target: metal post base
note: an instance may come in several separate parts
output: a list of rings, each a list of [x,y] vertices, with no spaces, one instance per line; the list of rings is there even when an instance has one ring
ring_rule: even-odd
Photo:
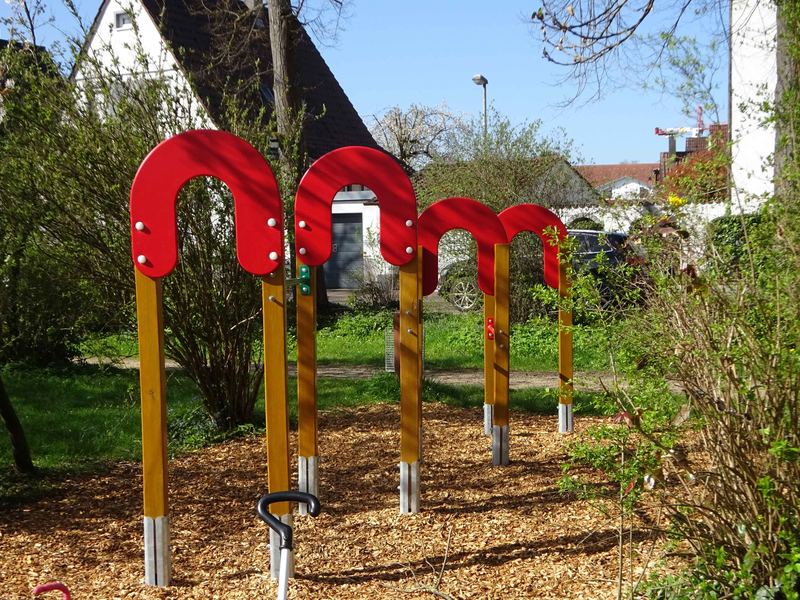
[[[414,514],[419,513],[419,463],[415,462],[410,465],[405,462],[400,462],[400,514]]]
[[[144,517],[145,580],[145,585],[163,587],[168,586],[171,581],[171,564],[170,543],[169,516],[154,518]]]
[[[306,458],[307,457],[298,457],[298,485],[299,491],[309,493],[319,498],[319,456],[314,456]],[[299,503],[298,508],[299,515],[304,515],[308,514],[308,506],[304,503]]]
[[[574,430],[572,404],[559,404],[558,415],[559,413],[559,433],[572,433]]]
[[[492,435],[493,419],[493,412],[494,406],[489,404],[484,404],[484,435]]]
[[[508,426],[493,426],[492,433],[492,464],[495,466],[505,466],[509,464],[509,448],[508,450],[509,439]]]
[[[279,579],[281,571],[282,556],[288,555],[281,552],[280,545],[280,535],[275,531],[270,528],[270,573],[272,578]],[[295,573],[294,554],[293,550],[288,552],[289,561],[288,568],[288,577],[293,578]],[[280,520],[291,527],[293,524],[293,518],[291,514],[281,515]]]

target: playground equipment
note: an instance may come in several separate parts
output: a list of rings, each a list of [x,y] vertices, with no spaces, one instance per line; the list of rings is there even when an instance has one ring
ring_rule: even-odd
[[[316,368],[316,321],[315,268],[325,263],[331,254],[333,198],[340,189],[351,184],[364,185],[376,194],[380,210],[380,248],[383,258],[400,270],[400,363],[401,395],[400,508],[403,514],[419,512],[420,465],[422,458],[422,298],[436,290],[438,241],[447,230],[463,227],[478,240],[479,285],[484,293],[487,328],[485,347],[486,384],[485,431],[493,436],[492,463],[498,465],[508,464],[509,286],[509,242],[520,230],[534,231],[545,243],[545,278],[565,296],[570,292],[565,267],[545,233],[552,228],[562,240],[567,230],[553,213],[535,205],[519,205],[496,215],[486,206],[469,198],[451,198],[435,203],[417,219],[417,201],[408,176],[391,157],[373,148],[351,147],[333,151],[313,163],[299,185],[295,205],[298,279],[284,278],[284,226],[283,207],[274,175],[265,159],[247,142],[222,131],[189,131],[161,143],[146,157],[135,177],[131,192],[131,228],[139,335],[144,495],[145,584],[167,586],[171,580],[162,279],[174,269],[178,259],[176,200],[181,187],[192,178],[212,175],[227,185],[234,197],[237,257],[244,270],[262,277],[265,407],[266,416],[268,485],[271,493],[289,492],[289,417],[287,401],[286,285],[299,285],[297,323],[298,359],[299,491],[317,497],[319,488]],[[571,314],[560,311],[560,386],[559,431],[571,431],[572,371]],[[271,544],[271,574],[275,577],[292,570],[291,549]],[[277,521],[291,524],[289,501],[274,500],[268,508]],[[313,512],[314,506],[301,500],[300,513]]]
[[[265,353],[265,384],[269,464],[268,485],[273,492],[289,490],[288,409],[286,402],[287,380],[286,365],[283,207],[275,178],[266,160],[251,146],[236,136],[220,131],[189,131],[162,142],[147,156],[137,172],[131,191],[131,222],[132,250],[135,272],[140,364],[144,508],[145,581],[147,585],[167,586],[171,581],[167,448],[162,279],[174,269],[178,258],[176,203],[178,192],[187,181],[198,176],[213,176],[224,182],[234,194],[237,256],[244,270],[262,277]],[[288,503],[278,503],[271,508],[279,515],[289,514]],[[276,566],[280,558],[273,556]]]
[[[257,505],[257,512],[259,516],[270,528],[270,547],[280,547],[280,569],[277,600],[286,600],[288,588],[288,580],[290,576],[290,567],[294,567],[292,554],[293,546],[293,536],[291,516],[287,522],[280,520],[268,510],[272,503],[297,502],[306,507],[307,513],[316,518],[320,513],[321,507],[316,495],[295,491],[268,493],[261,498]]]

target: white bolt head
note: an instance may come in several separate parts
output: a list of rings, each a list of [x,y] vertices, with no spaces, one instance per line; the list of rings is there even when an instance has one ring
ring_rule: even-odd
[[[502,344],[499,345],[500,349],[504,349],[504,345]]]
[[[307,225],[305,221],[300,221],[299,224],[300,228],[306,228]]]
[[[272,252],[269,254],[269,258],[272,260],[278,260],[279,256],[277,252]]]
[[[137,258],[137,262],[142,265],[146,264],[147,260],[145,256],[143,255],[139,255]]]
[[[407,247],[406,249],[406,253],[408,254],[412,254],[413,252],[413,248],[411,247]]]
[[[270,302],[275,302],[276,300],[275,296],[274,295],[270,295],[268,299],[269,299]]]
[[[306,250],[305,248],[301,248],[300,247],[299,252],[301,255],[305,255],[307,251]]]
[[[278,224],[277,223],[276,219],[272,218],[271,218],[269,219],[268,220],[268,224],[270,227],[274,227]]]
[[[408,328],[410,329],[407,329],[407,333],[410,334],[414,333],[413,332],[412,329]]]
[[[408,227],[412,227],[413,225],[413,221],[411,220],[407,220],[406,222],[406,226]]]
[[[145,226],[143,222],[139,221],[135,223],[135,228],[139,231],[143,231],[145,228]]]

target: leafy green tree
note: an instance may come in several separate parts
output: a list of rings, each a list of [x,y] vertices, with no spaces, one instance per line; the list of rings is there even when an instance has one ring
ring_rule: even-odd
[[[523,203],[534,203],[556,210],[597,197],[595,193],[585,180],[576,176],[569,162],[576,159],[574,145],[561,128],[543,134],[541,121],[516,124],[493,109],[489,115],[488,132],[484,135],[482,119],[473,119],[454,131],[449,145],[436,160],[431,161],[414,179],[421,209],[447,197],[469,197],[484,203],[496,214],[511,206]],[[520,233],[512,243],[511,272],[512,297],[511,317],[514,322],[523,322],[534,316],[544,316],[544,308],[533,289],[543,284],[542,242],[535,234]],[[476,272],[476,247],[471,236],[457,230],[448,234],[442,240],[442,255],[453,261],[469,257],[459,271],[465,278],[474,279]]]
[[[78,68],[89,85],[49,74],[17,53],[6,51],[2,58],[14,74],[14,85],[4,96],[5,115],[0,136],[0,195],[3,199],[0,219],[12,226],[5,236],[7,252],[0,264],[9,265],[2,284],[8,285],[16,264],[25,277],[40,276],[35,261],[55,267],[50,278],[35,286],[28,280],[18,294],[40,293],[70,299],[53,309],[56,314],[79,310],[82,316],[71,325],[71,336],[88,331],[134,331],[135,319],[128,194],[134,175],[147,153],[165,138],[207,122],[192,91],[162,72],[140,79],[125,76],[113,63],[109,68],[81,55]],[[224,185],[213,179],[197,180],[184,187],[179,196],[178,217],[180,256],[178,267],[165,281],[166,352],[197,382],[206,409],[220,428],[229,429],[250,420],[263,374],[260,368],[251,373],[261,333],[259,280],[242,270],[236,259],[232,196]],[[249,141],[265,156],[269,154],[270,118],[257,99],[258,90],[252,86],[232,93],[223,87],[221,127]],[[41,313],[43,322],[52,306],[40,295],[17,300],[30,314]],[[70,69],[79,55],[67,53],[61,64]],[[142,73],[146,71],[146,52],[137,48]],[[64,354],[75,354],[74,344]],[[29,328],[19,328],[23,338]]]

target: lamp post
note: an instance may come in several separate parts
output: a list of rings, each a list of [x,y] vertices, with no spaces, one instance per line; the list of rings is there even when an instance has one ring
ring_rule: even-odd
[[[483,110],[484,132],[484,140],[486,139],[488,131],[487,122],[487,94],[486,87],[488,83],[488,79],[480,74],[477,74],[472,77],[473,82],[477,85],[483,85]]]

